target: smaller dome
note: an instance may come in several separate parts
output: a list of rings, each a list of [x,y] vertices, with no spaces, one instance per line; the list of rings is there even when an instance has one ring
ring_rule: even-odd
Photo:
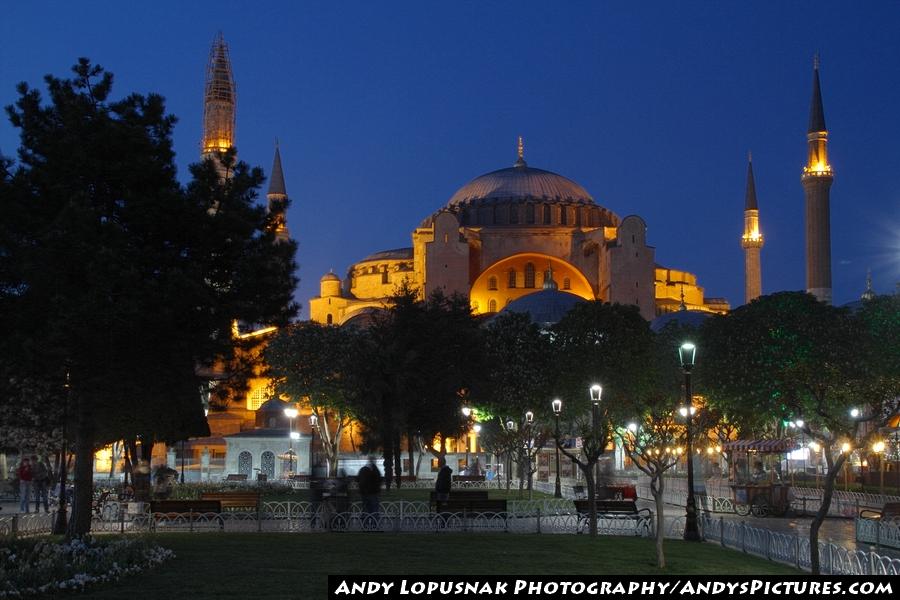
[[[340,281],[340,278],[332,272],[330,272],[326,274],[320,279],[320,282],[331,281]]]
[[[546,288],[541,291],[529,294],[513,301],[503,309],[500,313],[509,312],[526,313],[530,315],[532,322],[545,326],[557,323],[576,305],[586,300],[580,296],[551,288]]]
[[[283,416],[285,408],[292,406],[289,403],[276,398],[272,398],[261,405],[257,410],[259,412],[274,412]]]
[[[699,328],[712,314],[707,312],[692,310],[679,310],[664,314],[653,319],[650,324],[652,331],[658,333],[671,323],[676,323],[680,326]]]

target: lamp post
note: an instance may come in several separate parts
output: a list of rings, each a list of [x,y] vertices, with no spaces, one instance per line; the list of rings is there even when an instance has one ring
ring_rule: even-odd
[[[309,419],[311,430],[310,455],[310,473],[311,477],[314,474],[313,469],[315,461],[314,445],[317,421],[317,416],[315,413],[311,413]]]
[[[180,451],[181,455],[180,466],[180,482],[182,485],[185,481],[185,441],[183,438],[180,443]]]
[[[555,434],[556,442],[555,463],[556,473],[554,498],[561,498],[560,459],[560,452],[559,448],[560,442],[560,433],[559,422],[562,405],[562,401],[558,398],[553,400],[551,404],[555,419]]]
[[[507,484],[507,488],[509,488],[511,483],[511,474],[512,472],[511,467],[512,451],[513,447],[510,443],[509,448],[507,455],[507,468],[506,472]],[[507,432],[511,434],[515,429],[515,422],[511,419],[506,420],[506,426]]]
[[[873,444],[873,452],[879,455],[879,467],[880,473],[879,492],[882,496],[884,493],[884,469],[885,447],[885,443],[879,440]]]
[[[465,468],[468,473],[469,468],[469,464],[470,442],[468,430],[465,435],[465,444],[466,448],[465,459]],[[461,412],[468,422],[471,418],[473,412],[471,406],[470,408],[467,404],[462,407]]]
[[[60,452],[59,481],[60,489],[57,514],[53,530],[53,534],[60,535],[65,534],[67,529],[67,431],[68,407],[71,400],[71,392],[70,372],[67,368],[64,386],[66,391],[64,398],[64,407],[62,425],[62,440]]]
[[[531,452],[533,445],[533,440],[531,428],[534,420],[534,414],[531,410],[525,412],[525,433],[527,442],[526,451],[527,461],[526,463],[528,471],[528,480],[529,500],[532,488],[532,459]]]
[[[284,408],[284,413],[289,419],[289,473],[293,475],[293,439],[294,441],[293,420],[298,416],[298,410],[293,407]]]
[[[599,406],[602,394],[602,386],[598,384],[593,384],[590,389],[592,424],[592,436],[596,437],[597,435],[599,423]],[[593,472],[594,481],[593,485],[596,491],[598,479],[598,462],[594,464]]]
[[[688,489],[686,507],[686,517],[684,535],[684,539],[690,541],[700,541],[701,537],[699,531],[697,520],[696,506],[694,492],[693,466],[692,431],[692,418],[695,410],[692,404],[691,373],[696,357],[696,346],[689,342],[684,342],[679,349],[679,356],[685,377],[685,405],[680,411],[686,420]]]

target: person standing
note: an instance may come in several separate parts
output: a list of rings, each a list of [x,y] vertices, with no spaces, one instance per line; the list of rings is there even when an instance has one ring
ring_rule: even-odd
[[[452,482],[452,470],[447,464],[445,458],[441,458],[440,461],[441,467],[436,478],[435,489],[435,497],[437,503],[443,503],[448,501]]]
[[[17,475],[19,479],[20,501],[20,512],[29,513],[29,504],[32,488],[32,470],[29,458],[25,457],[21,461],[20,465],[17,470]]]
[[[34,494],[35,510],[36,514],[40,512],[40,503],[42,498],[45,513],[49,513],[48,492],[50,481],[50,471],[45,462],[40,460],[41,459],[36,454],[32,458],[33,463],[32,472],[32,477]]]
[[[363,503],[365,512],[371,514],[379,513],[379,496],[383,478],[377,466],[371,457],[368,463],[361,468],[358,474],[358,484],[359,490]]]

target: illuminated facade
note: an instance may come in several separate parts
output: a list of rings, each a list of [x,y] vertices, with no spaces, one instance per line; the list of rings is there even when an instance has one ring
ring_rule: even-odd
[[[748,169],[744,216],[744,231],[741,240],[741,244],[745,254],[745,303],[749,303],[762,294],[761,283],[761,272],[760,251],[764,243],[764,239],[759,227],[759,215],[752,164],[752,157],[748,157]]]
[[[524,150],[520,137],[515,165],[479,176],[460,188],[441,209],[425,219],[411,234],[412,247],[375,253],[352,265],[343,280],[331,272],[320,280],[320,294],[309,301],[311,319],[322,323],[342,325],[381,307],[404,280],[427,295],[436,290],[467,295],[475,314],[497,313],[511,302],[542,289],[544,274],[551,270],[559,289],[586,299],[637,305],[646,319],[678,308],[681,293],[699,310],[720,312],[729,309],[725,300],[706,301],[694,275],[656,266],[654,248],[646,244],[646,223],[635,214],[622,218],[598,204],[582,186],[561,175],[529,166],[524,159]],[[673,289],[679,294],[673,303]]]
[[[827,142],[828,134],[825,122],[819,75],[819,63],[817,55],[814,62],[813,86],[807,139],[808,145],[808,158],[801,177],[805,195],[806,273],[806,290],[822,301],[831,304],[832,296],[830,233],[830,189],[833,182],[833,171],[828,159]]]

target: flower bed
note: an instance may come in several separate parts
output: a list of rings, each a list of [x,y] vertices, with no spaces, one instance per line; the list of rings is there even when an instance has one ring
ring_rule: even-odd
[[[174,553],[140,537],[113,539],[88,538],[66,542],[49,539],[24,539],[3,542],[0,546],[0,598],[17,598],[40,597],[62,591],[83,591],[86,586],[97,583],[115,581],[121,578],[156,566],[173,557]]]

